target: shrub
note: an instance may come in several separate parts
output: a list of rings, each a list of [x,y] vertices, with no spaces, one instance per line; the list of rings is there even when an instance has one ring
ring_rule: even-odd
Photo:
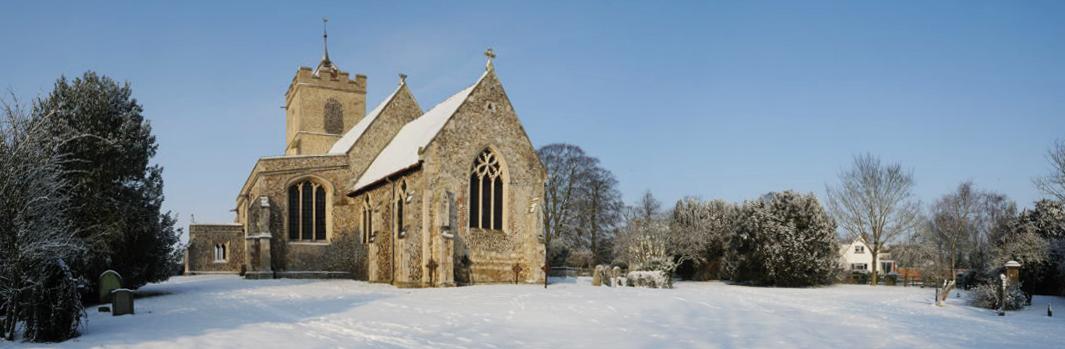
[[[779,193],[771,193],[756,201],[746,203],[739,210],[735,232],[731,238],[727,261],[727,272],[734,281],[770,286],[800,287],[825,284],[830,284],[834,278],[838,261],[838,254],[836,242],[836,226],[833,220],[829,217],[813,194],[802,194],[786,191]]]
[[[857,271],[851,271],[851,280],[856,284],[868,284],[870,280],[869,273],[865,272]]]
[[[990,309],[998,309],[1000,304],[999,301],[999,290],[1001,287],[997,282],[989,282],[978,285],[970,291],[970,303],[975,306]],[[1007,287],[1005,306],[1006,310],[1018,310],[1023,308],[1026,301],[1026,297],[1023,291],[1021,283],[1013,283]]]

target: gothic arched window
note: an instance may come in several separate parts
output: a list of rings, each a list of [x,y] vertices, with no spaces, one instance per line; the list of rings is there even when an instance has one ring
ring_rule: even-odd
[[[394,212],[395,216],[394,223],[395,221],[395,232],[397,237],[402,238],[405,236],[404,225],[404,207],[407,194],[406,191],[406,181],[400,183],[399,189],[395,196]]]
[[[500,161],[491,150],[487,149],[477,156],[472,167],[469,182],[469,227],[474,228],[498,230],[502,230],[503,226],[504,182],[502,178],[502,171]]]
[[[326,218],[327,193],[324,186],[309,180],[305,180],[296,183],[289,187],[288,194],[288,231],[290,240],[325,240],[327,223]]]
[[[370,199],[368,194],[364,199],[362,211],[362,220],[361,224],[362,232],[362,239],[363,243],[369,243],[372,232],[373,221],[372,216],[372,208]]]
[[[216,244],[214,247],[214,261],[217,262],[222,262],[226,261],[226,245],[224,244]]]
[[[324,129],[326,133],[335,134],[340,134],[344,131],[343,116],[343,106],[335,99],[331,98],[326,101],[324,108]]]

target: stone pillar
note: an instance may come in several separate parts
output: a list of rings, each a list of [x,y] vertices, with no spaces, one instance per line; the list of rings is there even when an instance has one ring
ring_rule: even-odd
[[[454,239],[458,232],[459,226],[457,214],[457,205],[454,193],[445,190],[441,195],[441,207],[439,215],[441,219],[440,231],[440,235],[437,239],[437,244],[439,251],[436,255],[438,264],[436,280],[439,280],[437,286],[442,286],[446,287],[455,286],[454,275]]]
[[[1018,262],[1013,260],[1009,260],[1005,265],[1006,271],[1006,276],[1008,277],[1010,284],[1014,283],[1019,282],[1019,270],[1022,265]]]
[[[264,272],[268,272],[272,273],[271,250],[271,235],[261,235],[257,238],[259,239],[260,255],[260,269]]]
[[[186,247],[184,251],[183,259],[184,267],[184,275],[190,275],[190,264],[189,247]]]
[[[265,196],[260,196],[256,208],[255,220],[254,225],[248,224],[256,232],[246,235],[245,239],[249,252],[246,254],[250,257],[245,261],[249,267],[249,271],[245,274],[247,278],[272,278],[273,274],[271,262],[271,251],[270,251],[272,235],[270,231],[271,224],[270,219],[271,216],[269,198]],[[259,258],[249,258],[255,254]],[[254,248],[254,252],[250,251]]]

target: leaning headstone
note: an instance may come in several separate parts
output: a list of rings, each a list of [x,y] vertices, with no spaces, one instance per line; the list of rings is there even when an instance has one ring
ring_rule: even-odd
[[[111,291],[122,287],[121,277],[115,270],[108,270],[100,274],[98,286],[99,288],[99,303],[107,303],[111,301]]]
[[[596,286],[597,287],[602,285],[602,267],[601,265],[597,265],[593,271],[592,280],[592,286]]]
[[[112,291],[111,295],[112,301],[112,312],[113,316],[118,316],[128,314],[134,314],[134,302],[132,290],[119,288]]]

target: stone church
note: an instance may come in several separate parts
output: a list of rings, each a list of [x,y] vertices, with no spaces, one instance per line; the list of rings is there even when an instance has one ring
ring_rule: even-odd
[[[321,61],[315,68],[299,67],[288,88],[284,102],[286,128],[284,155],[263,157],[255,163],[236,199],[234,224],[190,224],[185,264],[186,273],[240,273],[247,278],[350,278],[407,287],[433,287],[486,283],[543,282],[544,252],[541,208],[546,173],[494,69],[491,49],[485,71],[472,84],[424,112],[401,74],[397,85],[387,97],[366,113],[367,76],[348,74],[330,60],[327,45]]]

